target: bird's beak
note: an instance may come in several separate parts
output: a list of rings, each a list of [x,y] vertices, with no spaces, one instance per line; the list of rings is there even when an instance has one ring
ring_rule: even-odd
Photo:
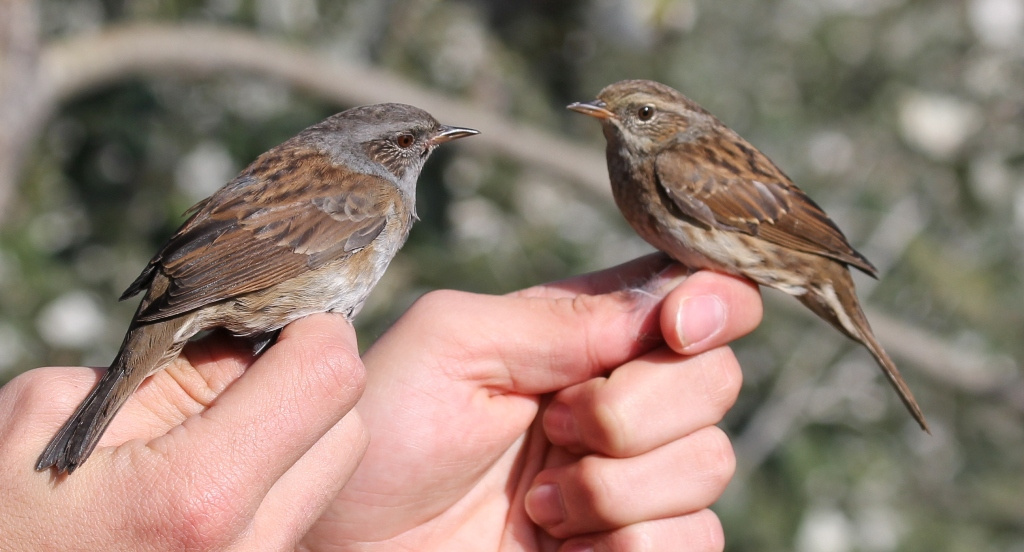
[[[615,118],[615,114],[607,109],[606,103],[601,100],[595,100],[591,102],[576,102],[567,106],[568,109],[599,119],[604,120]]]
[[[431,139],[432,144],[437,145],[457,139],[470,136],[476,135],[480,133],[479,131],[470,128],[454,127],[443,125],[439,128],[438,134]]]

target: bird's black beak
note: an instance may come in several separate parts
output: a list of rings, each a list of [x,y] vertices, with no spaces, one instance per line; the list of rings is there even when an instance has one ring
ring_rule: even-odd
[[[599,119],[604,120],[615,118],[615,114],[607,109],[607,104],[601,100],[595,100],[591,102],[576,102],[567,106],[568,109]]]
[[[480,134],[480,132],[474,129],[442,125],[439,127],[438,132],[431,140],[432,145],[437,145],[457,139]]]

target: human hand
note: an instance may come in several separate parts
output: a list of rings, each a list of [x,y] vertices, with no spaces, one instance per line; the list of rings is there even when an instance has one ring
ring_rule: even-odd
[[[706,507],[720,494],[732,470],[731,451],[721,432],[711,427],[734,400],[740,374],[729,351],[713,347],[749,330],[760,318],[760,302],[749,284],[716,275],[694,275],[668,297],[658,319],[657,298],[641,293],[606,293],[653,270],[660,261],[649,258],[615,270],[529,290],[503,298],[442,291],[425,298],[368,353],[381,373],[373,396],[359,407],[374,414],[376,455],[309,533],[303,545],[342,544],[357,548],[370,541],[418,549],[550,549],[561,543],[617,546],[641,535],[650,542],[690,542],[697,549],[721,547],[721,527]],[[187,349],[185,358],[147,382],[101,442],[95,460],[67,480],[49,483],[30,464],[39,446],[91,384],[97,374],[69,368],[34,370],[0,390],[0,479],[9,491],[3,518],[15,520],[0,537],[0,548],[133,548],[291,547],[350,475],[367,441],[358,413],[345,415],[358,395],[363,376],[349,326],[333,316],[314,316],[287,327],[278,344],[256,362],[225,340],[206,340]],[[708,339],[697,339],[702,315],[678,317],[685,298],[715,293],[727,316]],[[545,492],[528,492],[551,483],[558,485],[564,521],[552,523],[545,513]],[[542,423],[533,423],[542,389],[558,389]],[[686,358],[655,347],[659,330],[673,349],[698,356]],[[675,284],[661,278],[647,289],[657,295]],[[439,369],[407,371],[403,362]],[[669,398],[682,404],[651,410]],[[231,384],[251,363],[251,376]],[[558,540],[538,532],[530,516]],[[594,376],[622,364],[609,378]],[[689,307],[701,310],[709,304],[691,300]],[[679,464],[697,470],[679,474]],[[599,485],[617,480],[627,486]],[[57,510],[61,516],[37,516]]]
[[[663,256],[651,256],[613,269],[500,297],[445,291],[427,294],[367,351],[368,385],[357,409],[373,436],[366,457],[338,497],[302,543],[306,548],[351,550],[576,550],[582,545],[622,551],[643,540],[652,549],[721,550],[723,538],[719,520],[707,507],[720,496],[733,472],[734,458],[727,436],[715,426],[737,397],[742,375],[731,351],[722,345],[752,330],[760,320],[761,305],[756,287],[746,281],[711,273],[697,273],[678,284],[683,272],[678,265],[645,282],[667,262]],[[621,291],[642,284],[645,291]]]
[[[89,462],[68,478],[32,469],[40,450],[99,377],[97,370],[82,368],[46,368],[28,371],[0,389],[0,487],[5,491],[0,506],[0,550],[95,550],[272,549],[293,548],[352,473],[369,439],[357,414],[350,411],[363,390],[365,375],[351,326],[340,315],[314,315],[286,327],[275,345],[255,361],[239,341],[213,336],[188,346],[181,358],[147,380],[114,420]]]

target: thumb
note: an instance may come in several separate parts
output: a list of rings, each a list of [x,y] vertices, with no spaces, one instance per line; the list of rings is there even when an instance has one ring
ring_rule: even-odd
[[[411,350],[425,351],[419,358],[439,363],[436,370],[420,371],[421,377],[462,380],[503,393],[542,394],[586,380],[620,365],[662,342],[659,318],[661,300],[684,276],[683,269],[657,270],[664,267],[664,261],[654,262],[648,257],[609,270],[503,296],[495,296],[445,290],[432,292],[421,298],[372,348],[379,366],[399,365],[399,357],[383,360],[379,356]]]

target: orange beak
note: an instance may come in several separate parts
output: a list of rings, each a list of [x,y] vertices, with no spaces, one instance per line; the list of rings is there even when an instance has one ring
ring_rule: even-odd
[[[605,120],[615,118],[615,114],[607,109],[605,101],[599,100],[595,100],[591,102],[576,102],[567,106],[568,109],[599,119]]]

